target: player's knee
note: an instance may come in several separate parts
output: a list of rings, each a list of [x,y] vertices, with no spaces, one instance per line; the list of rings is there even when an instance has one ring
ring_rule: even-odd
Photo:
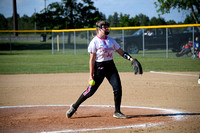
[[[84,93],[83,91],[83,95],[87,98],[91,97],[95,92],[97,90],[92,87],[90,85]]]
[[[114,89],[114,95],[118,95],[121,96],[122,94],[122,87],[120,86]]]

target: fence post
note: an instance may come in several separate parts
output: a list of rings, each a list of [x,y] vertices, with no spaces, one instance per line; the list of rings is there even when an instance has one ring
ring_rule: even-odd
[[[10,49],[10,55],[12,55],[12,47],[11,38],[11,34],[10,32],[9,37]]]
[[[122,46],[123,44],[122,48],[124,51],[124,29],[122,29],[122,39],[123,43]]]
[[[168,58],[168,28],[166,28],[166,58]]]
[[[87,47],[88,47],[90,42],[88,41],[90,41],[89,32],[87,29]],[[88,54],[89,54],[89,53],[88,52]]]
[[[65,49],[64,38],[64,30],[63,32],[63,55],[65,53]]]
[[[144,34],[144,29],[142,29],[143,34],[142,38],[143,44],[143,56],[144,58],[145,47]]]
[[[192,49],[193,54],[192,57],[195,57],[194,52],[194,37],[195,39],[194,34],[194,26],[193,29],[193,51]]]
[[[53,40],[54,42],[53,37],[54,39],[53,35],[53,31],[52,33],[52,54],[54,54],[54,45]]]
[[[74,55],[76,55],[76,32],[74,30]]]
[[[87,31],[87,47],[89,44],[89,31]]]
[[[59,34],[61,33],[58,33],[57,36],[57,52],[60,52],[60,46],[59,48],[60,44],[60,40],[59,42],[60,39]]]

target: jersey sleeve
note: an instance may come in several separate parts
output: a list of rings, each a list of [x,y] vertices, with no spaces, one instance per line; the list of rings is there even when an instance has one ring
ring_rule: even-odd
[[[88,49],[88,53],[96,53],[96,47],[94,39],[89,43]]]
[[[120,46],[113,38],[112,41],[114,44],[114,49],[117,50],[121,47]]]

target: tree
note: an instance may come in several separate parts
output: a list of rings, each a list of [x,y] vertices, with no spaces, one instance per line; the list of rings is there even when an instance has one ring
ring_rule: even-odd
[[[186,19],[185,17],[184,23],[188,24],[192,24],[196,23],[194,19],[194,18],[189,15],[186,15]]]
[[[173,25],[177,23],[173,20],[170,20],[166,22],[168,26],[169,25]]]
[[[97,21],[103,18],[103,15],[95,8],[93,4],[95,3],[90,0],[61,0],[63,1],[59,3],[57,2],[52,3],[48,5],[46,10],[42,10],[42,13],[38,14],[37,13],[36,19],[37,17],[37,23],[41,26],[45,26],[49,29],[61,29],[65,28],[70,29],[88,27],[93,27]]]
[[[150,25],[166,25],[166,22],[165,22],[164,18],[160,18],[152,17],[150,21]]]
[[[131,18],[130,21],[132,26],[140,26],[140,24],[138,20],[139,19],[133,18]]]
[[[78,13],[80,13],[76,20],[76,21],[78,20],[79,22],[76,28],[91,27],[89,28],[94,27],[94,25],[97,26],[95,25],[97,21],[105,19],[105,16],[94,7],[94,2],[91,0],[82,0],[82,2],[79,2],[78,5],[78,9],[79,9]]]
[[[199,13],[200,15],[200,7],[199,0],[157,0],[157,2],[154,2],[156,8],[158,8],[157,12],[159,13],[159,11],[162,15],[166,13],[170,13],[171,8],[172,9],[174,9],[178,8],[179,13],[180,11],[181,10],[190,10],[193,18],[194,18],[194,19],[197,25],[200,21],[200,19],[198,15]]]
[[[36,20],[35,20],[39,26],[40,27],[39,29],[43,28],[41,27],[46,27],[48,29],[55,29],[64,28],[66,23],[66,18],[64,18],[64,11],[63,6],[59,3],[58,2],[54,2],[54,3],[48,5],[45,11],[45,9],[44,9],[40,12],[42,13],[37,13],[36,16]]]
[[[31,17],[28,17],[28,16],[24,14],[21,18],[20,17],[18,21],[20,22],[18,23],[19,29],[24,30],[33,30],[34,28],[34,24],[31,20]]]
[[[108,19],[106,20],[110,23],[110,27],[117,27],[119,24],[119,20],[118,13],[116,12],[114,12],[114,15],[109,15]]]
[[[124,15],[121,13],[120,12],[119,25],[121,27],[131,26],[130,19],[130,15],[128,14],[124,14]]]
[[[136,15],[135,19],[136,18],[137,19],[141,27],[142,26],[148,26],[149,25],[149,21],[150,21],[148,16],[145,15],[141,13],[142,14]]]
[[[119,25],[119,20],[118,13],[116,12],[114,12],[113,19],[114,23],[113,21],[113,26],[116,27]]]
[[[71,29],[89,27],[93,27],[96,23],[96,22],[104,17],[94,6],[92,0],[62,0],[60,3],[56,2],[52,3],[47,6],[47,9],[44,10],[43,9],[41,14],[36,14],[36,18],[37,24],[48,29],[66,29],[64,28]],[[70,44],[71,36],[72,32],[68,32],[68,44]]]
[[[110,24],[110,27],[114,27],[114,23],[113,16],[111,15],[109,15],[107,20]]]
[[[13,30],[13,17],[8,17],[7,20],[8,24],[7,22],[8,28],[8,30]]]
[[[0,22],[1,22],[0,26],[0,30],[7,30],[8,28],[8,22],[6,18],[5,19],[4,15],[0,14]]]

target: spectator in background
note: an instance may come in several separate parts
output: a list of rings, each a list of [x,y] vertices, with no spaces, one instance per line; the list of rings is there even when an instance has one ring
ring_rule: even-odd
[[[155,34],[151,31],[149,30],[148,29],[146,33],[144,33],[144,35],[149,36],[151,36]]]
[[[193,51],[193,41],[192,43],[191,38],[189,38],[189,41],[185,44],[180,52],[176,54],[177,57],[184,56],[182,55],[187,54]]]
[[[194,58],[199,56],[200,59],[199,53],[200,55],[200,43],[199,38],[200,37],[196,36],[194,44]]]

